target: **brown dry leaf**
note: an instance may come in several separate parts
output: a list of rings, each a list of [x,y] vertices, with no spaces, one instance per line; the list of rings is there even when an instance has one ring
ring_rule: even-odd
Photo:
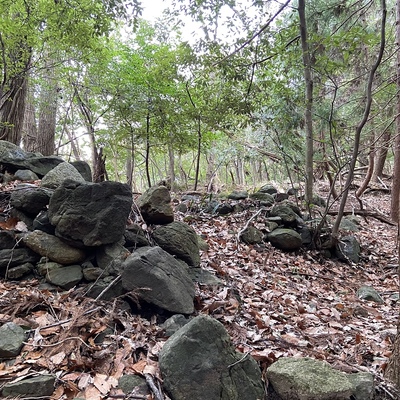
[[[106,375],[100,374],[96,374],[93,379],[93,383],[95,387],[99,390],[99,392],[105,395],[110,391],[110,389],[118,386],[118,380],[112,377]]]
[[[90,400],[102,400],[103,398],[103,397],[100,391],[92,384],[89,384],[84,391],[84,395],[85,399]]]
[[[132,369],[139,374],[143,374],[143,371],[146,366],[147,362],[147,361],[143,359],[139,361],[131,366]]]

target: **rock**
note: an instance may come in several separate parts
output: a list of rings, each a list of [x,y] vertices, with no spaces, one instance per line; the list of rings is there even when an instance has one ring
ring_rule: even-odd
[[[354,236],[349,235],[342,237],[336,245],[335,249],[337,257],[340,261],[358,263],[361,251],[360,245],[357,240]]]
[[[144,230],[137,224],[131,224],[126,227],[126,230],[124,234],[125,243],[125,247],[129,249],[130,250],[135,249],[139,247],[149,246],[150,244],[147,238]]]
[[[119,274],[121,270],[121,266],[123,262],[131,253],[123,246],[122,247],[121,240],[120,242],[102,246],[96,249],[96,260],[98,267],[102,269],[106,276],[112,274]]]
[[[32,223],[32,229],[35,230],[39,230],[47,233],[51,235],[55,235],[55,228],[50,222],[47,209],[38,213]]]
[[[24,235],[23,240],[24,244],[38,254],[51,260],[64,265],[79,263],[85,260],[86,256],[86,252],[84,250],[75,248],[67,244],[57,237],[44,232],[43,231],[35,230]]]
[[[35,186],[17,185],[14,189],[11,194],[10,201],[10,205],[15,208],[24,212],[25,213],[34,217],[41,211],[45,209],[49,203],[52,191],[43,188],[39,188]]]
[[[55,189],[61,185],[66,179],[70,179],[77,182],[86,182],[82,176],[74,166],[66,162],[63,162],[50,171],[42,178],[41,182],[41,186],[46,188]]]
[[[171,199],[169,190],[164,186],[153,186],[140,196],[137,200],[137,204],[139,208],[143,218],[148,224],[165,224],[170,223],[174,221],[174,216],[172,207],[171,203]]]
[[[125,231],[127,219],[131,210],[132,202],[132,194],[129,186],[121,183],[108,181],[100,183],[81,183],[66,179],[54,192],[49,205],[49,220],[56,228],[56,235],[71,242],[76,246],[98,246],[118,242],[122,237]]]
[[[155,241],[162,249],[186,262],[190,266],[195,267],[199,267],[200,263],[200,259],[198,242],[198,238],[195,230],[184,222],[177,221],[169,224],[158,227],[153,233],[153,238]]]
[[[12,322],[8,322],[0,327],[0,358],[10,358],[15,357],[19,354],[24,342],[25,338],[25,334],[24,329]]]
[[[36,377],[24,379],[17,382],[11,383],[5,385],[2,391],[2,396],[4,397],[8,396],[12,397],[25,398],[27,395],[31,398],[42,398],[46,397],[51,396],[54,391],[55,377],[52,375],[47,375],[43,374]]]
[[[39,177],[33,172],[29,170],[24,170],[17,170],[14,174],[14,178],[15,180],[26,181],[35,181],[39,179]]]
[[[0,274],[4,274],[8,268],[12,268],[25,263],[31,263],[35,264],[40,258],[40,256],[34,252],[29,249],[25,248],[16,248],[14,249],[6,249],[0,250]]]
[[[353,394],[354,400],[373,400],[375,393],[374,377],[371,373],[365,372],[358,372],[360,373],[348,374],[347,373],[347,377],[351,383],[353,387]]]
[[[286,251],[294,251],[298,250],[301,246],[303,241],[301,235],[295,231],[291,229],[283,228],[278,228],[269,233],[267,236],[268,239],[274,247]]]
[[[0,164],[4,166],[6,170],[13,172],[17,171],[19,169],[28,169],[35,173],[40,177],[42,177],[51,170],[63,161],[60,157],[52,156],[44,156],[34,153],[26,152],[16,145],[0,139]]]
[[[288,199],[289,198],[289,194],[285,193],[277,193],[273,194],[273,195],[275,202],[281,202]]]
[[[270,383],[282,399],[299,400],[340,400],[349,399],[353,391],[353,386],[346,374],[334,369],[325,362],[315,360],[308,358],[280,358],[267,369],[267,377]]]
[[[53,270],[54,269],[58,269],[63,267],[63,265],[56,262],[49,261],[46,257],[42,257],[42,259],[37,263],[36,268],[37,271],[40,276],[45,277],[49,271]]]
[[[249,226],[240,234],[240,238],[244,243],[249,244],[257,244],[262,242],[263,240],[263,233],[258,229],[253,226]]]
[[[251,199],[260,201],[263,205],[267,206],[271,206],[273,205],[275,201],[272,195],[267,193],[261,192],[260,191],[250,194],[250,196]]]
[[[359,231],[359,222],[355,219],[347,217],[343,218],[340,224],[340,229],[343,231],[355,232]]]
[[[46,275],[46,281],[54,285],[58,286],[66,290],[68,290],[77,285],[83,278],[82,269],[80,265],[71,265],[69,266],[63,266],[59,268],[54,268],[48,271]]]
[[[33,271],[34,267],[35,266],[31,263],[24,263],[22,264],[8,269],[6,278],[9,279],[19,279]]]
[[[214,274],[208,271],[201,268],[190,268],[188,272],[193,282],[195,282],[202,286],[222,286],[225,284],[224,283],[221,279],[217,278]]]
[[[91,282],[95,281],[104,275],[104,270],[98,267],[96,267],[89,261],[82,264],[81,263],[83,276],[86,281]]]
[[[227,215],[233,212],[233,208],[230,204],[226,203],[220,203],[222,204],[218,204],[218,205],[215,209],[214,213],[218,215]]]
[[[279,217],[285,227],[293,227],[297,226],[299,216],[286,202],[282,202],[282,203],[277,204],[271,209],[270,216],[273,217]]]
[[[265,184],[267,185],[263,185],[258,191],[258,192],[265,193],[272,195],[277,193],[278,191],[274,186],[270,184]]]
[[[176,314],[166,320],[161,326],[164,330],[165,332],[165,336],[169,337],[173,335],[174,333],[187,324],[190,320],[190,319],[185,316],[181,314]]]
[[[314,195],[312,199],[312,204],[317,205],[317,206],[325,208],[327,204],[326,203],[325,199],[324,199],[318,195]]]
[[[84,180],[88,182],[92,182],[92,172],[90,166],[86,161],[78,160],[76,161],[74,161],[70,162],[71,165],[76,168],[76,169],[81,175],[84,179]]]
[[[201,315],[194,318],[170,337],[164,345],[160,353],[159,362],[165,388],[173,400],[217,400],[226,399],[255,400],[264,398],[264,391],[260,371],[256,362],[249,356],[243,358],[243,354],[236,352],[225,329],[221,323],[206,315]]]
[[[242,200],[247,199],[249,195],[247,191],[243,190],[244,191],[234,191],[228,195],[228,199],[237,200]]]
[[[356,294],[358,298],[362,299],[363,300],[372,301],[377,303],[380,304],[384,303],[384,301],[377,291],[372,287],[368,286],[363,286],[358,289]]]
[[[143,398],[147,398],[149,392],[146,381],[145,379],[137,375],[130,374],[121,376],[118,382],[118,388],[122,390],[126,394],[130,396],[143,396]]]
[[[96,280],[92,286],[91,285],[87,292],[87,296],[96,299],[101,293],[101,300],[109,301],[124,294],[126,292],[122,286],[122,281],[115,281],[115,276],[108,276],[103,279]]]
[[[15,247],[17,243],[14,232],[6,230],[0,230],[0,250],[9,249],[11,249]]]
[[[128,257],[123,264],[122,281],[123,288],[127,291],[135,291],[141,299],[164,309],[175,313],[190,314],[194,311],[194,307],[193,302],[195,291],[194,285],[189,276],[187,271],[177,259],[159,247],[141,247]]]

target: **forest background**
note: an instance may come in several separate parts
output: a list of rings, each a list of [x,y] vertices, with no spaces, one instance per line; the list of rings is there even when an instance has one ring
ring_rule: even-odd
[[[151,22],[141,18],[142,6],[139,0],[1,0],[0,5],[0,138],[22,146],[28,151],[59,155],[68,160],[86,159],[92,164],[94,182],[110,179],[129,183],[134,192],[140,192],[168,175],[173,190],[205,189],[210,192],[233,188],[256,187],[266,182],[276,182],[300,188],[307,206],[311,207],[319,180],[328,179],[331,189],[327,204],[339,203],[339,216],[333,227],[333,238],[337,236],[341,215],[356,174],[360,181],[355,195],[360,199],[368,185],[375,185],[392,192],[391,218],[398,223],[400,190],[400,103],[398,95],[400,86],[400,2],[359,0],[299,1],[247,0],[172,0],[162,15]],[[392,380],[400,384],[400,339],[396,339],[394,356],[388,370]]]

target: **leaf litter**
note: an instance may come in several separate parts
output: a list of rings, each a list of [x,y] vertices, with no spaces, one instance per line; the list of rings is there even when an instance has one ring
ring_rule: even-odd
[[[368,371],[374,374],[378,383],[382,384],[384,371],[390,356],[398,319],[398,292],[396,228],[375,219],[362,219],[360,231],[355,234],[362,246],[361,261],[355,266],[320,256],[318,251],[306,250],[290,253],[281,252],[267,243],[252,246],[241,243],[237,240],[238,233],[257,210],[250,207],[246,212],[220,217],[199,213],[188,215],[177,213],[177,218],[188,222],[208,243],[208,250],[202,251],[201,267],[211,272],[223,281],[223,285],[211,287],[198,285],[195,300],[196,312],[210,315],[223,323],[237,351],[254,356],[263,372],[280,357],[309,357],[329,362],[332,366],[346,372]],[[21,379],[37,372],[57,375],[57,387],[51,399],[71,399],[78,396],[86,399],[129,398],[118,387],[118,379],[125,374],[136,374],[157,383],[162,382],[158,364],[158,353],[167,339],[161,326],[165,318],[157,314],[143,316],[130,312],[122,298],[110,302],[84,297],[84,286],[60,293],[43,287],[38,280],[16,282],[2,280],[0,284],[0,323],[12,321],[28,330],[29,336],[16,360],[0,362],[0,377],[2,384]],[[361,285],[373,286],[380,294],[384,303],[379,304],[359,299],[356,293]],[[369,196],[369,206],[388,213],[388,197]],[[134,398],[152,399],[152,392]],[[261,219],[261,214],[251,222],[257,224]]]

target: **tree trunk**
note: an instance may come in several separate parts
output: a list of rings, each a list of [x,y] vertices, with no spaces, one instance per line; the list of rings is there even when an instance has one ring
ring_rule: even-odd
[[[37,140],[37,151],[41,153],[45,156],[49,156],[54,154],[55,148],[56,115],[57,111],[58,95],[58,87],[54,67],[51,62],[46,62],[45,69],[44,68],[45,73],[41,87],[39,109],[39,120]]]
[[[386,19],[387,12],[386,7],[386,0],[381,0],[382,13],[381,22],[381,28],[380,47],[377,59],[370,71],[367,84],[366,93],[366,102],[363,115],[361,121],[357,124],[354,140],[352,157],[350,161],[349,170],[339,207],[338,214],[332,229],[332,236],[335,241],[338,238],[339,228],[347,200],[348,194],[354,175],[354,171],[357,160],[360,144],[361,132],[367,122],[372,103],[372,87],[376,71],[381,63],[385,47]]]
[[[306,174],[305,199],[308,204],[312,203],[313,193],[313,153],[314,151],[312,111],[313,107],[313,86],[312,69],[309,45],[307,35],[307,27],[305,11],[305,0],[299,0],[298,5],[298,10],[300,26],[300,34],[302,47],[302,51],[304,71],[304,76],[306,89],[305,100],[305,120],[306,142],[306,155],[305,166]]]
[[[202,116],[198,115],[197,120],[197,134],[198,138],[197,155],[196,168],[195,173],[195,177],[194,190],[196,191],[198,186],[200,170],[200,164],[201,152],[202,140],[201,121],[201,117]]]
[[[145,161],[145,167],[147,182],[148,188],[150,188],[152,184],[151,185],[150,166],[150,113],[149,110],[146,116],[146,140]]]
[[[388,152],[389,145],[391,137],[391,134],[389,130],[386,130],[382,135],[378,141],[377,149],[376,153],[374,169],[371,181],[377,184],[383,176],[383,172]]]
[[[27,88],[27,95],[25,109],[25,113],[23,129],[23,137],[24,149],[29,152],[36,152],[37,125],[35,109],[34,88],[32,87],[31,82],[28,77]]]
[[[176,190],[176,185],[175,180],[176,182],[175,169],[175,157],[173,145],[171,141],[168,144],[168,164],[169,176],[171,184],[171,190],[174,191]]]

